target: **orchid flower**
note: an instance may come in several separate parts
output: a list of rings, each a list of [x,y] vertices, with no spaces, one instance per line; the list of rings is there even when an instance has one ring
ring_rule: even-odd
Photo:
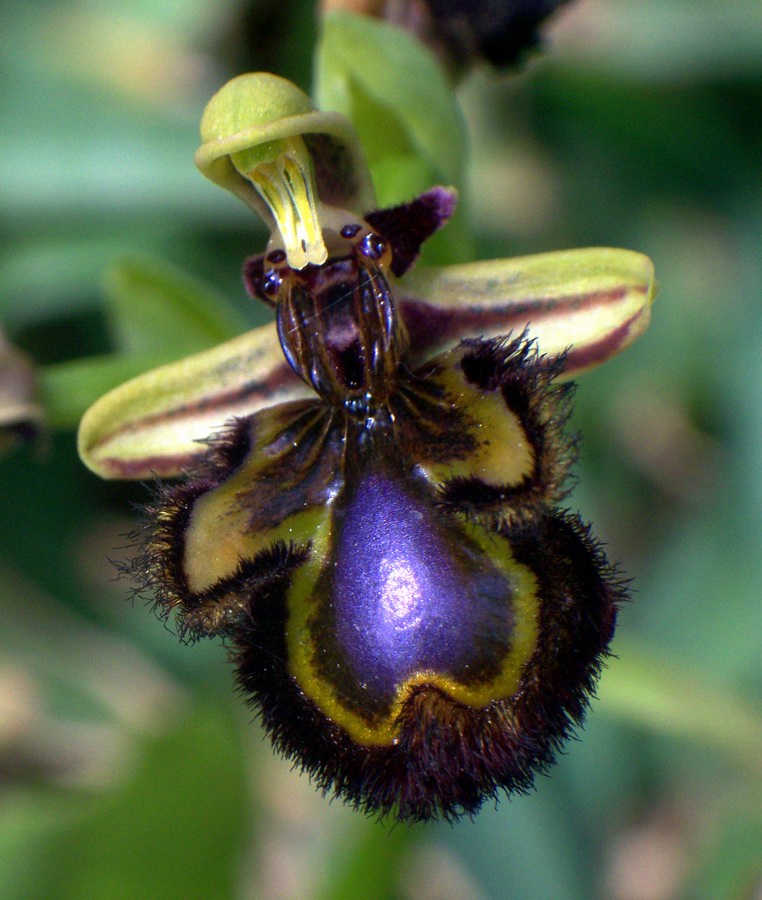
[[[178,485],[162,485],[148,510],[132,575],[184,635],[226,638],[242,692],[258,712],[276,747],[309,772],[321,788],[363,809],[409,821],[474,813],[486,798],[527,789],[582,717],[614,630],[623,584],[580,518],[560,508],[576,444],[566,430],[573,377],[625,349],[647,326],[655,283],[649,259],[631,251],[599,248],[411,271],[422,242],[446,223],[455,206],[455,192],[440,186],[399,207],[375,210],[371,182],[350,123],[339,114],[317,111],[307,96],[282,78],[263,73],[240,76],[222,88],[205,109],[196,161],[203,174],[238,195],[268,222],[272,234],[266,250],[245,263],[249,293],[275,308],[275,321],[213,349],[138,377],[100,399],[85,415],[79,433],[80,454],[91,470],[106,478],[182,478]]]

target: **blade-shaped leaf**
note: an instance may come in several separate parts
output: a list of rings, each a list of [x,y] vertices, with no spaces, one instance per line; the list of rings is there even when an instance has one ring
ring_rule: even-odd
[[[373,163],[416,156],[426,161],[438,178],[450,183],[460,184],[464,157],[465,130],[453,91],[431,52],[405,30],[382,21],[345,12],[334,12],[324,17],[322,35],[316,59],[316,97],[320,108],[339,111],[350,118],[357,129],[372,169]],[[384,203],[391,199],[382,195],[378,198]],[[396,203],[406,198],[395,197]]]
[[[167,358],[160,354],[126,354],[117,353],[101,356],[85,357],[44,366],[38,373],[40,395],[50,427],[56,429],[75,429],[86,410],[108,391],[115,389],[126,381],[165,363]]]
[[[87,412],[81,422],[78,439],[79,454],[90,469],[105,478],[141,479],[155,475],[167,477],[176,476],[204,451],[200,443],[232,417],[247,415],[267,406],[309,395],[309,390],[296,376],[283,357],[273,323],[248,332],[222,345],[138,376],[102,397]]]
[[[76,426],[86,409],[107,391],[144,372],[192,353],[212,348],[244,331],[246,324],[241,316],[208,286],[186,275],[174,266],[149,257],[133,257],[116,262],[107,272],[105,280],[106,312],[119,351],[108,355],[70,360],[45,367],[40,374],[40,390],[50,425],[55,428],[71,428]]]
[[[491,337],[522,332],[527,326],[542,352],[554,357],[568,350],[566,377],[573,377],[622,351],[647,328],[655,287],[652,261],[637,252],[606,248],[591,248],[549,253],[511,259],[470,263],[438,269],[418,269],[404,277],[401,310],[410,334],[416,362],[421,362],[470,337]]]
[[[657,732],[693,740],[714,748],[748,767],[756,774],[762,772],[762,714],[730,684],[717,684],[684,662],[666,657],[638,642],[618,639],[615,648],[619,657],[608,662],[598,690],[601,711]]]
[[[105,286],[108,313],[118,346],[124,352],[145,354],[152,353],[161,354],[167,361],[214,346],[242,332],[246,325],[233,309],[209,288],[169,264],[152,259],[135,257],[119,261],[107,271]]]

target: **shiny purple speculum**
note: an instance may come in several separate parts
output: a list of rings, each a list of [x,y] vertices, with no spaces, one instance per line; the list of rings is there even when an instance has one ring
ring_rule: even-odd
[[[401,685],[418,674],[435,672],[455,676],[463,683],[484,676],[509,650],[512,625],[512,587],[509,580],[459,528],[455,520],[436,510],[424,487],[417,488],[411,478],[405,485],[383,473],[369,472],[359,483],[344,509],[337,512],[333,575],[330,579],[336,622],[336,641],[356,682],[363,687],[366,700],[389,703]]]

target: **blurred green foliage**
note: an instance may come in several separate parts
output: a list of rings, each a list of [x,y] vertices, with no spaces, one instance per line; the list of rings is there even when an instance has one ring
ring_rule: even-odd
[[[0,604],[4,626],[0,662],[0,895],[11,897],[478,897],[553,900],[757,897],[762,887],[762,382],[756,368],[762,347],[762,11],[755,1],[581,0],[556,18],[545,55],[511,78],[477,69],[458,89],[459,110],[433,65],[403,34],[374,49],[375,32],[339,19],[318,52],[319,96],[356,117],[385,200],[434,178],[463,181],[464,207],[431,258],[491,257],[591,244],[631,247],[653,256],[661,284],[651,329],[631,350],[580,382],[575,423],[584,438],[573,498],[635,585],[585,730],[534,792],[454,827],[390,828],[328,802],[271,752],[236,694],[219,645],[184,646],[128,595],[107,559],[125,555],[132,507],[148,497],[143,485],[101,484],[78,463],[73,445],[76,420],[90,400],[126,377],[265,321],[240,287],[240,260],[262,247],[266,235],[243,206],[204,181],[191,165],[203,103],[226,78],[246,69],[271,68],[309,87],[311,49],[317,37],[313,4],[298,0],[242,4],[229,0],[124,4],[33,0],[0,9],[3,36],[0,155],[4,162],[0,262],[0,318],[11,340],[37,361],[51,428],[46,440],[0,459]],[[416,72],[416,91],[405,89],[404,73]]]

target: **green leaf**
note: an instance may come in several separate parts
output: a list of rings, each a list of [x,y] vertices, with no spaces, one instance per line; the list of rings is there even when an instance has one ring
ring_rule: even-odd
[[[166,263],[147,258],[130,258],[118,262],[108,270],[105,282],[107,309],[118,347],[127,353],[154,354],[166,361],[219,344],[246,329],[246,323],[229,305],[209,288]]]
[[[714,900],[718,898],[757,898],[762,884],[762,797],[759,790],[753,790],[737,802],[717,834],[703,844],[698,853],[699,864],[694,871],[683,896],[695,900]]]
[[[55,429],[75,429],[86,410],[104,394],[126,381],[165,362],[164,355],[154,353],[149,355],[142,354],[138,355],[114,354],[69,361],[44,367],[38,373],[40,398],[45,412],[47,425]]]
[[[40,371],[40,392],[49,426],[61,429],[75,428],[85,411],[101,396],[129,379],[181,357],[217,346],[246,329],[246,323],[234,309],[210,289],[169,264],[145,257],[137,257],[120,261],[110,268],[105,278],[106,312],[120,352],[99,357],[89,357],[48,366]]]
[[[234,896],[239,874],[239,858],[249,830],[246,776],[240,731],[228,713],[211,704],[197,707],[178,727],[166,734],[150,738],[141,749],[143,754],[132,778],[113,793],[107,794],[77,823],[64,829],[46,849],[43,878],[49,883],[35,896],[66,898],[101,897],[138,898],[224,898]]]
[[[420,165],[423,160],[433,179],[455,185],[461,184],[465,154],[465,129],[454,93],[433,55],[408,32],[390,24],[367,17],[337,12],[324,17],[322,35],[316,55],[316,98],[321,109],[340,111],[352,120],[358,132],[372,169],[381,206],[401,201],[430,186]],[[401,181],[393,184],[395,171],[403,171]],[[412,181],[420,182],[413,189]]]
[[[600,710],[660,733],[691,739],[716,748],[757,773],[762,773],[762,715],[743,700],[731,686],[709,682],[699,673],[676,661],[662,657],[637,644],[617,640],[616,647],[618,658],[610,661],[601,680],[599,692]]]
[[[352,847],[342,846],[341,860],[330,867],[330,876],[317,893],[318,900],[344,900],[349,897],[362,897],[366,900],[386,900],[400,895],[401,874],[422,834],[421,827],[402,825],[390,826],[370,820],[361,820],[355,830],[356,841]]]

